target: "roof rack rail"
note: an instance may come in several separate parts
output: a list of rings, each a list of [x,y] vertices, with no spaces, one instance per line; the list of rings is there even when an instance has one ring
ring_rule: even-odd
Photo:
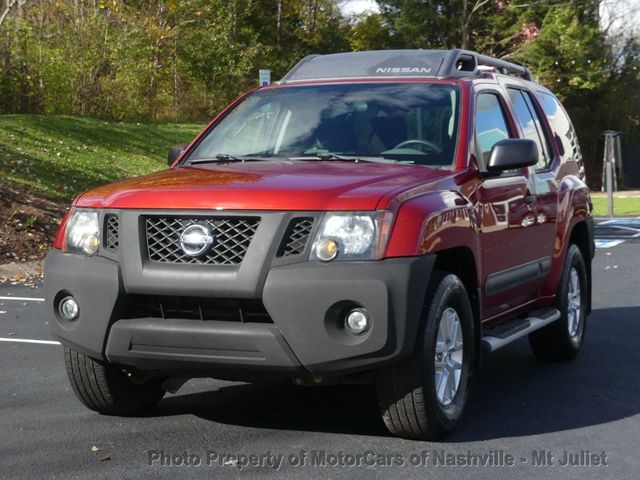
[[[471,51],[459,49],[449,50],[438,72],[439,76],[454,76],[459,75],[463,72],[467,74],[474,73],[479,71],[478,67],[482,66],[494,68],[498,72],[507,75],[515,75],[527,80],[531,81],[532,77],[529,69],[524,66]]]

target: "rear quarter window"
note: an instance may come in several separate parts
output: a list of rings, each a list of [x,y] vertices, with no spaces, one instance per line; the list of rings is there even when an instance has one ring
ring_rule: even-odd
[[[556,142],[560,148],[563,160],[572,159],[580,160],[581,156],[580,150],[576,134],[573,126],[569,118],[561,104],[553,95],[546,93],[539,93],[538,97],[541,106],[548,119],[553,131]]]

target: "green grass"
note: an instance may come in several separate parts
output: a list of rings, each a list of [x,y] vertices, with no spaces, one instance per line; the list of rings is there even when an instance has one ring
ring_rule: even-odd
[[[614,215],[619,216],[640,216],[640,197],[637,196],[621,197],[617,195],[614,199]],[[606,197],[599,196],[597,197],[592,197],[592,200],[594,208],[594,216],[608,216],[608,201]]]
[[[192,124],[149,124],[108,122],[94,119],[63,116],[13,115],[0,115],[0,181],[26,185],[41,193],[54,197],[68,199],[89,188],[121,179],[145,174],[166,168],[166,157],[170,146],[191,141],[203,126]]]

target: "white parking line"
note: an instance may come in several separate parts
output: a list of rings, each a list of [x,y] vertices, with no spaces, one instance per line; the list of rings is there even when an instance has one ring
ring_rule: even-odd
[[[16,297],[0,296],[0,301],[10,300],[21,301],[23,301],[44,302],[46,300],[43,298],[23,297]]]
[[[60,342],[55,341],[43,340],[28,339],[10,338],[6,338],[0,337],[0,342],[26,343],[37,344],[56,345],[60,345]]]

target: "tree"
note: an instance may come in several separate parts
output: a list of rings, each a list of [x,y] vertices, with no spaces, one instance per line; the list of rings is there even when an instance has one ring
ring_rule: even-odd
[[[460,48],[469,49],[474,47],[474,30],[477,24],[482,21],[486,12],[498,3],[492,0],[379,0],[379,5],[383,16],[389,24],[394,36],[398,37],[402,44],[415,48]]]
[[[376,50],[388,48],[394,44],[394,40],[391,35],[390,29],[384,19],[380,14],[367,14],[357,17],[355,22],[352,28],[350,42],[351,49],[355,51]]]

